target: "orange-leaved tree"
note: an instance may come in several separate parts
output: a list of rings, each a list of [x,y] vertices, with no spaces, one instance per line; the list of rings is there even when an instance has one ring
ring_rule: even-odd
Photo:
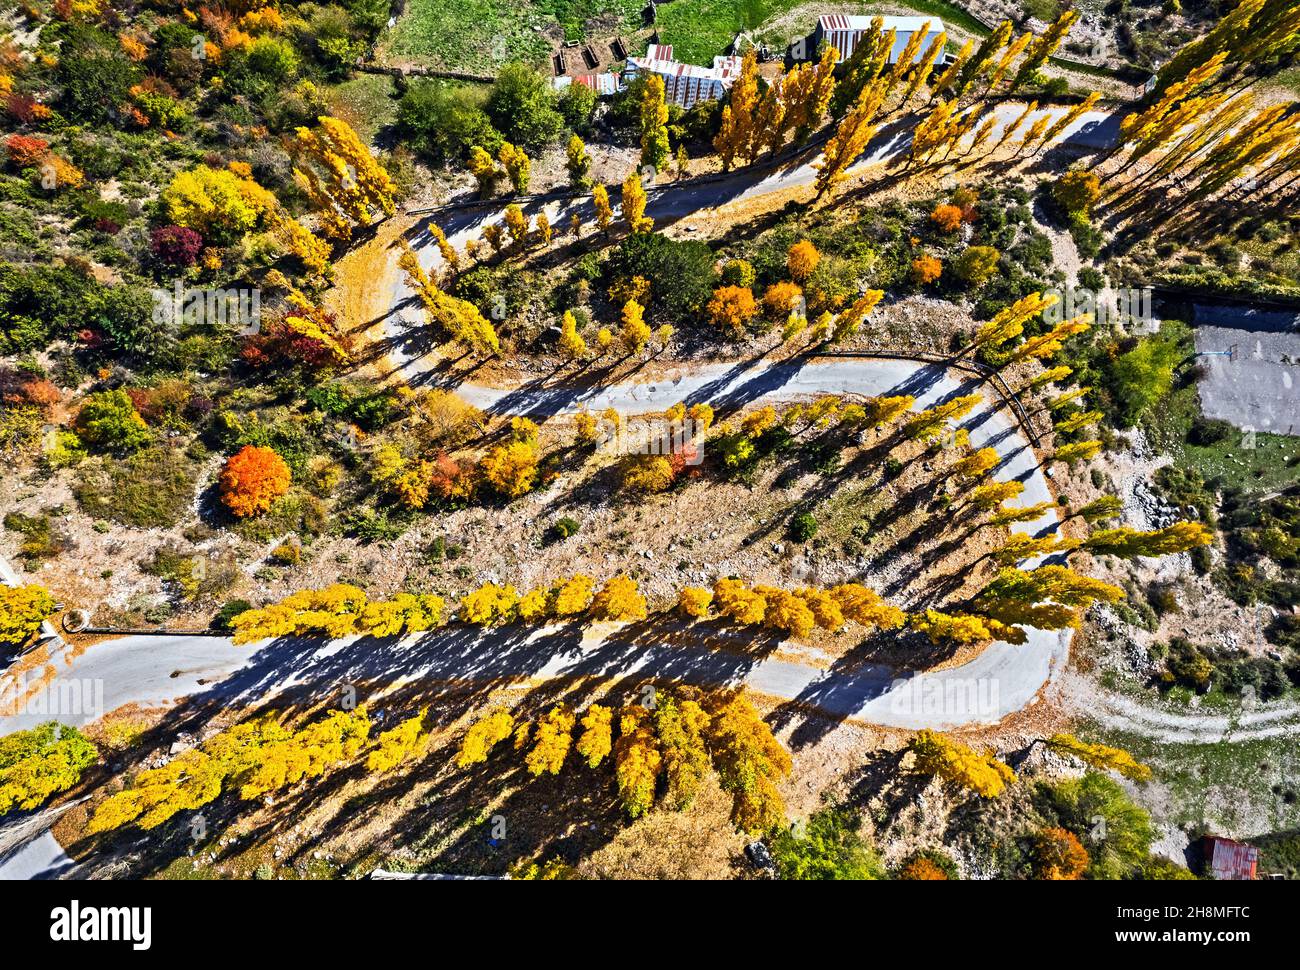
[[[234,515],[242,518],[251,517],[269,510],[273,501],[287,491],[291,483],[290,468],[272,448],[247,445],[227,460],[219,476],[220,499]]]

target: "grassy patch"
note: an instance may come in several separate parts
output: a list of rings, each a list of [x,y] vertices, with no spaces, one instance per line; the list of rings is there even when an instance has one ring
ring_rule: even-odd
[[[1300,806],[1295,779],[1300,768],[1300,753],[1293,736],[1237,742],[1175,744],[1121,731],[1102,731],[1104,742],[1121,746],[1152,767],[1157,780],[1167,785],[1170,804],[1162,814],[1163,820],[1179,826],[1189,823],[1201,824],[1217,834],[1242,835],[1296,828],[1300,823]]]
[[[1300,96],[1300,66],[1295,66],[1279,72],[1274,78],[1274,82],[1285,88],[1295,94]]]
[[[381,49],[390,60],[415,60],[433,67],[474,72],[491,72],[513,58],[538,63],[546,56],[548,44],[533,28],[543,26],[543,19],[527,8],[502,0],[411,0],[405,13],[381,41]]]
[[[639,25],[640,0],[539,0],[526,4],[492,0],[410,0],[407,11],[381,41],[381,49],[389,59],[408,59],[444,69],[490,74],[511,59],[540,64],[548,55],[552,45],[540,32],[559,24],[568,40],[584,39],[590,19],[612,15],[617,29]]]
[[[330,88],[327,94],[332,113],[349,123],[366,142],[373,142],[377,133],[395,122],[397,103],[392,96],[394,88],[392,78],[386,75],[361,74],[354,78]]]
[[[71,548],[70,542],[60,529],[51,515],[28,516],[13,511],[5,516],[3,522],[4,529],[23,536],[18,555],[29,564],[56,557]]]
[[[76,496],[86,514],[141,528],[173,526],[186,514],[194,497],[199,466],[181,450],[159,446],[143,450],[123,460],[108,460],[87,466],[75,490]]]
[[[1300,462],[1300,437],[1256,432],[1253,448],[1243,447],[1244,434],[1235,430],[1222,441],[1207,445],[1196,445],[1186,440],[1193,423],[1202,414],[1195,384],[1177,389],[1160,401],[1142,421],[1144,429],[1157,449],[1173,455],[1179,465],[1197,470],[1206,482],[1218,479],[1223,486],[1239,488],[1248,492],[1269,492],[1294,484],[1298,475],[1296,462]]]

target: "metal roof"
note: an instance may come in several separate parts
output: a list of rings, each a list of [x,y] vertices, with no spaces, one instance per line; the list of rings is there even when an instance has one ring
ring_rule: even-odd
[[[910,16],[882,16],[884,31],[893,29],[898,33],[909,33],[918,31],[929,22],[929,32],[933,33],[945,30],[942,20],[937,17]],[[838,14],[832,14],[819,17],[819,24],[823,30],[866,30],[870,28],[874,18],[870,16]]]

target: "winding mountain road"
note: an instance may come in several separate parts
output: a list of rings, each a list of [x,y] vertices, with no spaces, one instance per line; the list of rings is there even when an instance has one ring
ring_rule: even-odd
[[[596,666],[606,673],[691,674],[716,682],[743,682],[766,693],[818,707],[832,714],[899,728],[950,728],[993,723],[1031,703],[1043,685],[1065,667],[1070,632],[1032,631],[1027,645],[994,644],[964,667],[907,676],[877,665],[843,672],[770,659],[750,659],[738,667],[719,652],[645,646],[629,656],[621,632],[583,636],[577,649],[565,631],[539,631],[502,653],[500,639],[518,640],[518,633],[472,631],[454,628],[377,650],[367,641],[370,673],[389,676],[558,677]],[[233,693],[231,699],[253,699],[247,687],[249,676],[263,694],[298,684],[354,652],[350,641],[233,648],[224,638],[133,636],[101,644],[64,663],[56,657],[57,677],[44,698],[29,699],[16,714],[0,717],[0,734],[55,717],[79,725],[123,704],[161,704],[194,694]],[[842,359],[705,365],[662,380],[591,389],[554,386],[505,390],[472,384],[458,386],[458,393],[487,411],[556,415],[580,404],[632,414],[661,410],[679,401],[704,401],[728,407],[829,393],[914,394],[921,408],[970,390],[965,379],[936,365],[917,361]],[[693,180],[652,189],[647,212],[662,223],[740,201],[813,183],[816,151],[780,165],[745,168],[721,178]],[[1002,458],[994,477],[1023,481],[1025,504],[1050,500],[1051,493],[1030,445],[1012,419],[990,399],[965,421],[974,447],[993,446]],[[385,323],[390,355],[404,378],[420,384],[436,363],[419,340],[423,314],[400,278],[392,291],[392,312]],[[1089,111],[1064,132],[1060,141],[1096,149],[1112,142],[1118,116]],[[908,128],[894,125],[870,143],[849,174],[900,157],[910,143]],[[441,227],[459,245],[502,216],[495,208],[452,211]],[[71,710],[59,689],[82,681],[102,689],[102,709]],[[415,233],[412,244],[429,269],[441,260],[428,230]],[[577,200],[554,200],[535,204],[558,225]],[[24,694],[24,686],[0,675],[0,705]],[[1053,515],[1014,527],[1035,536],[1056,526]],[[1023,106],[1005,103],[995,110],[1003,126],[1019,114]],[[398,649],[386,670],[376,659]],[[1065,108],[1047,108],[1037,113],[1058,116]]]
[[[0,722],[0,735],[56,716],[67,723],[83,724],[123,704],[157,705],[198,693],[242,704],[285,689],[346,678],[494,681],[598,675],[606,677],[676,677],[708,684],[739,684],[838,716],[899,728],[956,728],[993,723],[1031,703],[1043,685],[1066,666],[1070,632],[1031,631],[1027,645],[993,644],[965,666],[909,675],[878,664],[845,671],[721,649],[686,628],[670,646],[640,627],[591,630],[565,627],[493,630],[454,626],[430,634],[392,641],[280,641],[238,648],[218,637],[132,636],[96,645],[59,667],[58,678]],[[799,399],[823,393],[914,394],[920,408],[972,391],[969,379],[924,362],[832,357],[801,362],[761,362],[704,366],[675,379],[586,390],[558,388],[510,391],[467,385],[459,389],[469,400],[489,410],[542,415],[568,410],[578,401],[631,414],[661,410],[678,401],[707,401],[724,406]],[[974,447],[994,447],[1001,459],[993,477],[1023,482],[1026,505],[1052,499],[1033,451],[1017,425],[985,387],[985,401],[963,423]],[[1054,511],[1014,528],[1035,535],[1056,527]],[[24,685],[0,678],[0,706],[23,693]],[[69,698],[99,698],[72,708]]]
[[[811,186],[816,180],[820,151],[814,148],[774,164],[763,162],[720,175],[664,184],[648,189],[646,213],[661,226],[679,221],[689,227],[689,217],[707,214],[724,207]],[[427,380],[431,363],[423,309],[399,273],[392,283],[391,312],[384,321],[384,336],[396,374],[416,385]],[[443,264],[436,242],[426,227],[434,219],[451,244],[461,251],[469,239],[480,239],[487,224],[504,224],[504,209],[510,199],[502,197],[497,205],[447,206],[426,217],[408,239],[427,272],[441,275]],[[1088,111],[1067,126],[1053,142],[1053,149],[1063,146],[1098,151],[1113,145],[1118,135],[1121,112]],[[899,161],[911,145],[911,121],[903,121],[884,126],[846,173],[848,186],[874,166]],[[577,213],[588,227],[595,221],[588,196],[523,199],[519,205],[532,222],[543,211],[559,236],[566,232],[571,215]],[[987,143],[994,144],[1002,131],[1024,112],[1025,104],[1006,102],[993,109],[998,122]],[[1069,108],[1057,106],[1038,109],[1023,122],[1019,130],[1023,133],[1042,117],[1060,118]]]
[[[838,669],[832,657],[804,665],[755,652],[744,633],[652,617],[659,622],[629,625],[514,627],[488,631],[457,625],[409,638],[324,640],[292,638],[239,647],[222,637],[132,636],[102,643],[77,654],[55,650],[52,679],[29,685],[11,672],[0,677],[0,736],[53,718],[80,727],[124,705],[165,706],[187,698],[233,705],[252,704],[289,690],[334,691],[349,684],[431,682],[492,686],[580,677],[620,680],[677,679],[709,686],[741,684],[804,709],[901,729],[950,729],[992,724],[1035,702],[1041,689],[1065,670],[1071,633],[1030,630],[1026,645],[993,644],[964,666],[926,673],[901,673],[881,664]],[[971,390],[966,378],[926,362],[870,358],[707,365],[656,381],[599,388],[529,387],[505,390],[465,383],[457,392],[486,411],[555,415],[582,405],[632,414],[659,411],[675,403],[705,401],[726,407],[831,393],[914,394],[921,408]],[[815,153],[782,165],[746,168],[722,178],[689,181],[651,190],[647,212],[661,224],[755,197],[810,185],[816,178]],[[974,447],[993,446],[1001,458],[993,477],[1024,482],[1023,503],[1047,501],[1052,495],[1029,442],[986,387],[986,401],[964,421]],[[53,817],[38,815],[0,832],[0,878],[52,878],[71,864],[48,829]],[[402,377],[416,384],[428,379],[434,362],[419,335],[424,323],[409,289],[398,279],[385,327],[390,356]],[[1096,112],[1081,117],[1061,139],[1087,147],[1104,147],[1113,136],[1116,117]],[[438,217],[444,232],[460,247],[501,212],[468,209]],[[900,156],[909,143],[907,128],[894,128],[870,144],[849,175]],[[557,227],[588,202],[550,199],[525,206],[531,217],[543,210]],[[411,241],[427,268],[441,260],[426,229]],[[1054,514],[1014,528],[1035,535],[1056,527]],[[996,110],[1004,125],[1022,109],[1006,104]]]

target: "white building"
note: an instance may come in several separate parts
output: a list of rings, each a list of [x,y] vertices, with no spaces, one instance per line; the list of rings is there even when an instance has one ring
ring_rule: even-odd
[[[688,109],[703,101],[722,98],[741,71],[742,60],[741,56],[716,56],[710,68],[676,62],[672,57],[673,49],[670,45],[649,45],[645,57],[628,57],[627,75],[632,78],[643,71],[660,75],[664,79],[666,101]]]
[[[874,17],[869,16],[834,14],[820,17],[815,31],[806,41],[805,59],[815,59],[823,41],[830,44],[839,52],[839,63],[848,59],[864,36],[869,34]],[[882,16],[883,29],[886,34],[892,29],[895,33],[893,46],[889,56],[889,63],[895,63],[907,46],[913,35],[929,24],[926,35],[913,60],[919,60],[926,49],[946,28],[938,17],[911,16]]]
[[[561,91],[573,84],[577,84],[591,88],[600,97],[610,96],[623,89],[622,79],[618,74],[611,72],[570,76],[563,75],[551,78],[550,84],[553,90]]]

